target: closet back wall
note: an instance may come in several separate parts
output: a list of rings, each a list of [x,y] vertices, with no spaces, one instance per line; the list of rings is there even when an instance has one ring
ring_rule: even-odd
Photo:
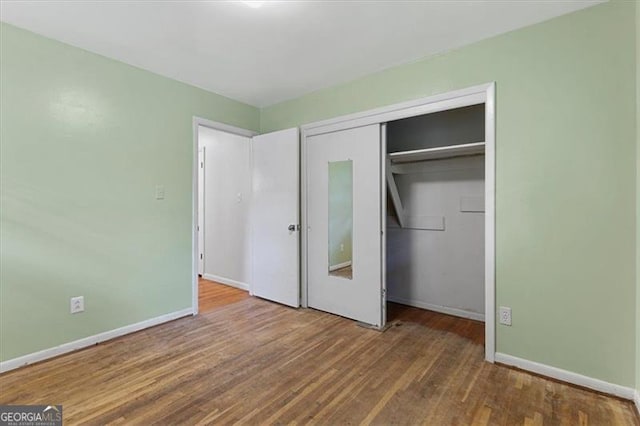
[[[635,368],[635,174],[635,2],[612,1],[406,65],[393,68],[261,110],[261,132],[266,132],[486,83],[496,80],[496,304],[513,308],[513,326],[497,326],[497,351],[629,387],[634,386]]]
[[[484,212],[461,211],[461,199],[465,197],[484,200],[484,156],[474,156],[417,163],[422,172],[396,175],[395,179],[406,214],[416,217],[425,216],[444,217],[445,230],[401,229],[392,219],[388,219],[387,246],[387,282],[388,300],[409,305],[484,321]]]
[[[485,104],[471,106],[412,117],[387,123],[387,149],[389,153],[431,148],[441,146],[456,145],[480,142],[485,142]]]

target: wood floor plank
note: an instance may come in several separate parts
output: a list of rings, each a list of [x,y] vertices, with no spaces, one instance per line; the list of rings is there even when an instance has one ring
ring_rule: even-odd
[[[249,297],[249,295],[247,291],[242,290],[199,277],[198,288],[199,312],[204,313],[208,312],[218,307],[225,306],[245,299]]]
[[[390,328],[383,333],[358,327],[353,321],[313,310],[296,310],[250,296],[234,288],[217,288],[224,295],[211,310],[110,341],[80,351],[0,375],[0,404],[63,404],[65,424],[115,424],[138,425],[161,424],[297,424],[518,425],[640,425],[631,403],[484,361],[483,323],[394,304],[389,305]]]

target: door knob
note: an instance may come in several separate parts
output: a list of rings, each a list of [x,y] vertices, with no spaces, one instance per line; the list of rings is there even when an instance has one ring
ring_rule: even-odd
[[[296,230],[296,226],[295,224],[291,224],[288,226],[288,230],[291,232],[294,232]]]

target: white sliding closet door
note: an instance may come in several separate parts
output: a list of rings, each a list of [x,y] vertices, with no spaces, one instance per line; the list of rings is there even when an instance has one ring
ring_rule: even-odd
[[[306,137],[307,166],[308,306],[314,308],[353,319],[380,328],[384,326],[385,318],[382,272],[381,162],[382,156],[380,125],[376,124],[357,128]]]
[[[251,228],[252,255],[251,268],[251,287],[253,295],[295,307],[300,306],[299,261],[299,130],[295,128],[252,137],[252,183]]]

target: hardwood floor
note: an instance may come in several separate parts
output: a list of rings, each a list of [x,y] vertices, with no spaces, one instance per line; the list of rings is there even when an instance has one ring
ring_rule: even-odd
[[[284,424],[311,424],[542,425],[640,425],[631,403],[584,390],[483,361],[482,324],[472,321],[398,305],[390,305],[391,327],[383,333],[359,327],[353,321],[312,310],[298,310],[250,297],[203,314],[178,320],[0,376],[0,402],[4,404],[63,404],[65,424]]]
[[[208,312],[216,308],[238,302],[249,297],[249,292],[201,278],[200,277],[198,289],[199,313],[203,313]]]

